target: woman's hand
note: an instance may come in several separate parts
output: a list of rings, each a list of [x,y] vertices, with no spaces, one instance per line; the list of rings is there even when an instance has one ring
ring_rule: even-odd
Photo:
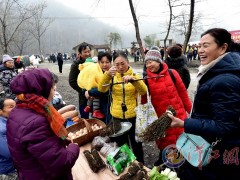
[[[168,114],[169,118],[173,119],[172,120],[172,121],[170,125],[170,127],[184,127],[184,121],[182,121],[182,120],[178,118],[173,116],[174,115]]]
[[[132,76],[126,75],[128,76],[123,76],[122,79],[124,83],[126,83],[130,82],[134,80],[134,77]]]
[[[112,66],[108,71],[108,75],[111,76],[115,76],[117,71],[116,67],[114,66]]]
[[[87,91],[85,91],[85,95],[86,99],[89,99],[90,97],[89,92]]]

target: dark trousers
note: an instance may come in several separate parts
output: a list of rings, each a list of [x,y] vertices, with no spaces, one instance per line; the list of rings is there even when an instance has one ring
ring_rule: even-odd
[[[84,105],[79,105],[79,111],[81,115],[81,118],[88,119],[89,119],[89,113],[85,112],[84,109],[86,106],[86,104],[82,104]]]
[[[113,118],[113,120],[116,119],[121,121],[122,122],[131,122],[132,124],[132,126],[130,130],[126,133],[118,137],[114,138],[118,145],[119,146],[120,146],[126,143],[130,146],[129,141],[130,140],[131,145],[133,152],[137,159],[137,161],[144,163],[144,156],[142,144],[141,142],[136,142],[135,137],[135,130],[136,118],[124,119]]]
[[[62,71],[63,63],[58,63],[59,68],[59,72],[62,73]]]

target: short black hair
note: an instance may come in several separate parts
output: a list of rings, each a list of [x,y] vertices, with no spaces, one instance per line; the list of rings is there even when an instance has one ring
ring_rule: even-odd
[[[53,83],[56,83],[54,84],[58,83],[59,79],[57,75],[51,72],[52,76]]]
[[[113,60],[114,62],[116,58],[120,56],[124,58],[128,61],[129,61],[126,53],[127,52],[122,51],[118,52],[114,55]]]
[[[102,51],[98,53],[98,61],[100,61],[103,57],[107,57],[107,58],[111,63],[112,59],[112,55],[108,52],[104,52]]]
[[[91,50],[90,46],[86,43],[82,43],[82,45],[81,43],[78,49],[78,52],[81,54],[82,51],[86,49],[87,49],[88,46],[90,50]]]
[[[3,110],[4,106],[4,104],[5,98],[0,98],[0,109]]]

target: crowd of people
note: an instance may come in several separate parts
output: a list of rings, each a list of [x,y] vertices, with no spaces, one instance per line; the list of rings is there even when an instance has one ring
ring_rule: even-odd
[[[240,55],[239,45],[233,42],[230,34],[226,29],[214,28],[208,30],[202,34],[199,44],[196,46],[199,59],[201,64],[196,78],[197,82],[196,92],[193,101],[190,100],[187,89],[191,79],[189,71],[186,65],[191,57],[187,53],[187,58],[183,53],[181,44],[174,45],[168,49],[168,56],[163,59],[160,48],[154,46],[146,51],[143,78],[136,74],[130,64],[126,52],[122,51],[112,54],[108,52],[99,52],[97,57],[91,57],[91,47],[85,43],[79,45],[77,57],[72,63],[69,74],[69,85],[78,93],[80,117],[86,119],[93,117],[100,119],[107,124],[111,122],[131,122],[132,126],[130,130],[117,139],[120,145],[128,143],[132,149],[138,161],[144,163],[144,155],[142,143],[135,140],[135,132],[136,114],[135,109],[138,104],[138,95],[142,96],[141,104],[147,103],[147,93],[151,94],[150,99],[158,117],[162,116],[170,104],[176,111],[176,116],[168,115],[172,121],[164,136],[156,140],[156,144],[159,150],[159,156],[153,166],[164,165],[163,150],[170,145],[175,145],[180,135],[184,132],[201,136],[210,143],[220,140],[213,150],[219,157],[214,156],[208,164],[201,168],[192,166],[187,160],[177,169],[178,177],[183,180],[222,179],[238,179],[240,175],[239,157],[240,137]],[[71,169],[74,165],[79,155],[79,146],[68,140],[63,117],[59,114],[54,105],[58,99],[54,100],[54,96],[59,98],[56,89],[58,81],[57,75],[44,68],[35,68],[17,74],[14,70],[13,59],[8,55],[3,55],[3,64],[0,68],[0,82],[4,95],[0,100],[0,179],[72,179]],[[57,57],[59,68],[59,73],[62,73],[62,56],[60,52]],[[195,59],[194,52],[194,47],[191,54]]]

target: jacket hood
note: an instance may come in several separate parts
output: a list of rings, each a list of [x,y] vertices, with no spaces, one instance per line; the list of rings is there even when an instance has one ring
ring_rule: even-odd
[[[11,88],[13,93],[18,95],[19,94],[26,93],[30,93],[42,96],[46,98],[47,99],[50,93],[53,83],[52,76],[51,72],[47,69],[41,68],[43,69],[38,68],[40,69],[36,69],[28,70],[16,76],[12,82],[11,81],[10,88]]]
[[[172,69],[177,69],[183,67],[185,64],[183,56],[180,56],[176,58],[167,57],[165,61],[169,68]]]

